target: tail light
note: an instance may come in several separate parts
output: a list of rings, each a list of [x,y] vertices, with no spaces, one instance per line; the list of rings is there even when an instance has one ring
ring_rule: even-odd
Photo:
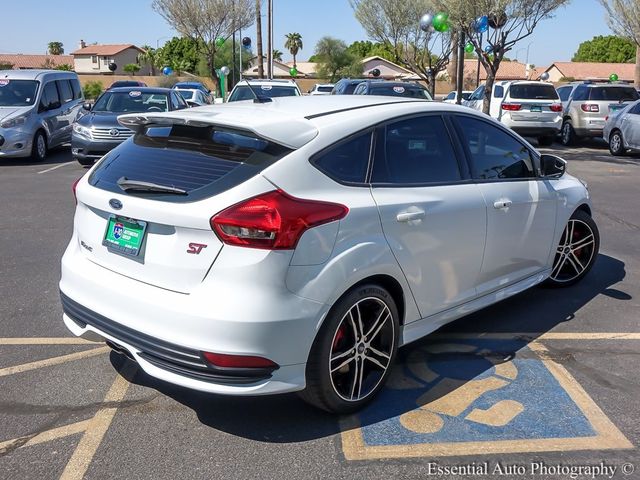
[[[581,109],[586,112],[599,112],[599,106],[596,104],[581,104]]]
[[[551,111],[556,112],[562,112],[563,109],[562,104],[552,104],[550,107]]]
[[[81,176],[73,182],[72,186],[72,190],[74,197],[75,202],[77,205],[77,186],[83,176]]]
[[[606,116],[605,117],[605,122],[608,121],[609,117],[608,115]]]
[[[278,364],[266,358],[256,356],[234,355],[223,354],[207,352],[202,352],[204,359],[213,366],[227,368],[279,368]]]
[[[509,103],[502,103],[501,109],[508,111],[519,111],[522,107],[522,105],[521,104]]]
[[[238,203],[213,216],[210,220],[211,227],[225,244],[254,248],[274,250],[294,249],[299,239],[306,230],[327,223],[344,218],[349,211],[347,207],[339,204],[301,199],[293,197],[280,190],[265,193]]]

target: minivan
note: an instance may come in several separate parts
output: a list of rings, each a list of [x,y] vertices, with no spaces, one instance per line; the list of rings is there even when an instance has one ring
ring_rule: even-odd
[[[43,161],[46,157],[48,149],[71,141],[72,125],[83,103],[83,94],[77,74],[73,72],[50,70],[2,70],[0,74],[0,159],[14,157],[31,157],[37,161]]]

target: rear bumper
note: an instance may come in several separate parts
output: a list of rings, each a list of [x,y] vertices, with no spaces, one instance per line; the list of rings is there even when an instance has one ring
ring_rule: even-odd
[[[501,122],[520,135],[529,136],[550,136],[559,134],[562,126],[562,119],[559,115],[552,121],[535,121],[513,120],[510,116],[506,115],[502,117]]]
[[[256,395],[296,391],[305,388],[305,368],[310,348],[322,319],[329,309],[326,305],[296,296],[286,289],[260,281],[260,272],[256,270],[253,276],[258,279],[258,284],[251,284],[244,275],[238,284],[232,273],[226,273],[223,266],[216,271],[216,264],[225,262],[219,259],[201,285],[189,294],[172,292],[131,279],[94,264],[79,250],[78,241],[74,235],[62,260],[62,276],[60,284],[64,309],[64,322],[73,334],[91,340],[107,340],[125,349],[149,375],[168,382],[204,392],[235,395]],[[212,369],[199,357],[202,351],[236,355],[254,355],[270,359],[280,366],[277,370],[243,372]],[[235,262],[235,270],[243,270]],[[282,259],[288,265],[290,258]]]
[[[526,127],[512,126],[511,128],[517,133],[523,136],[554,136],[560,133],[560,128],[539,126],[535,127]]]

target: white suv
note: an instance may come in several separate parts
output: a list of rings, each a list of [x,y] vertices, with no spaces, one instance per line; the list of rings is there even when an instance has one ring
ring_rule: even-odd
[[[229,97],[228,102],[248,100],[255,100],[256,96],[260,99],[281,97],[294,96],[301,96],[301,92],[298,86],[293,80],[265,79],[266,80],[259,79],[257,80],[241,80],[235,85]]]
[[[598,230],[591,217],[589,193],[581,182],[565,173],[565,162],[554,156],[538,154],[527,142],[490,118],[459,106],[393,97],[335,95],[208,106],[176,112],[124,115],[119,122],[137,133],[108,154],[75,184],[77,199],[73,235],[62,259],[61,293],[65,324],[75,335],[103,341],[136,361],[148,375],[192,389],[230,395],[256,395],[303,390],[303,397],[316,406],[334,412],[351,412],[373,398],[386,380],[398,348],[424,336],[451,321],[546,280],[555,286],[571,285],[586,276],[598,253]]]
[[[503,81],[494,83],[491,99],[490,115],[521,135],[537,137],[539,144],[545,146],[551,145],[556,135],[560,133],[562,126],[562,104],[553,84],[544,82],[530,81]],[[463,104],[481,112],[485,93],[485,86],[481,84]]]

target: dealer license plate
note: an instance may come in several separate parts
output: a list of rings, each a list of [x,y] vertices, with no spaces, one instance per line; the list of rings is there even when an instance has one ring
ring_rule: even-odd
[[[139,255],[146,231],[147,223],[129,218],[111,215],[108,220],[106,232],[102,244],[114,252],[132,256],[137,256]]]

